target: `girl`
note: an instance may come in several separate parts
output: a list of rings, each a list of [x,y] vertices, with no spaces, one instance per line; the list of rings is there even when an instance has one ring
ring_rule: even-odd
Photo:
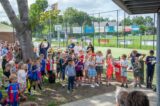
[[[93,79],[95,82],[95,78],[97,74],[95,68],[95,61],[93,56],[90,56],[89,61],[88,65],[89,64],[88,70],[88,74],[89,80],[91,84],[91,87],[94,88],[95,86],[94,82],[95,83],[94,81],[93,83]]]
[[[141,75],[140,76],[141,65],[139,61],[139,58],[137,57],[136,56],[135,61],[133,64],[133,70],[135,83],[134,87],[137,87],[138,84],[141,89],[140,77]]]
[[[78,58],[78,62],[77,60],[75,67],[76,71],[77,83],[77,88],[82,82],[83,72],[84,66],[83,61],[82,63],[81,58]]]
[[[95,59],[96,62],[96,66],[97,76],[96,80],[97,78],[97,86],[99,82],[99,84],[102,83],[101,80],[102,79],[101,75],[103,72],[103,68],[104,60],[103,55],[101,51],[98,51],[96,55],[96,61]]]
[[[38,73],[37,70],[38,72],[37,68],[38,70],[37,65],[37,61],[35,60],[33,61],[32,72],[32,76],[31,80],[32,78],[31,82],[31,86],[33,86],[34,90],[36,89],[36,85],[38,85],[39,89],[42,90],[39,79],[41,78],[38,77]],[[31,91],[31,87],[29,88],[30,90],[28,91]],[[32,84],[35,83],[35,85]]]
[[[86,81],[88,76],[87,73],[88,75],[88,70],[89,62],[88,57],[89,59],[88,55],[85,56],[84,67],[84,80]]]
[[[26,66],[26,64],[20,63],[19,64],[19,68],[17,74],[18,82],[20,86],[20,90],[22,95],[24,95],[24,94],[26,87],[26,82],[27,74],[25,70]]]
[[[43,54],[40,55],[40,59],[41,63],[40,61],[41,67],[41,69],[40,69],[42,77],[42,82],[44,78],[43,77],[45,76],[46,66],[46,62]]]
[[[49,53],[48,58],[46,62],[46,68],[48,75],[50,72],[51,70],[53,73],[54,67],[54,60],[52,58],[52,54],[50,54]]]
[[[126,88],[128,88],[127,81],[127,75],[128,61],[126,59],[127,57],[124,53],[121,58],[120,65],[121,63],[121,80],[122,84],[121,87],[124,87],[124,84],[126,84]]]
[[[110,82],[112,78],[114,68],[113,65],[113,59],[111,54],[111,50],[109,48],[107,51],[106,60],[107,68],[106,73],[106,77],[107,81],[105,82],[107,82],[107,86],[111,85],[110,84]]]

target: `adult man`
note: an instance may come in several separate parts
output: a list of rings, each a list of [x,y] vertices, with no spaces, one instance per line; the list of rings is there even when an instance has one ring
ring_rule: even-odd
[[[40,46],[39,47],[39,55],[42,54],[44,55],[44,59],[48,58],[47,57],[47,52],[50,46],[50,43],[48,41],[47,44],[48,42],[47,47],[45,47],[44,42],[41,42]],[[47,39],[43,40],[46,41],[46,40]]]

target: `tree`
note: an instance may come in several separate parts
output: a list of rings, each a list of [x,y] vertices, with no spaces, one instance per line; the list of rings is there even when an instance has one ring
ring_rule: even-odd
[[[77,25],[82,26],[84,23],[91,24],[91,20],[90,16],[86,13],[82,11],[78,11],[78,10],[71,7],[69,7],[69,9],[68,7],[64,13],[64,21],[69,23],[70,25],[79,24]]]
[[[10,26],[10,24],[9,23],[5,21],[1,21],[0,23],[6,25]]]
[[[26,0],[17,0],[18,9],[19,13],[19,16],[20,18],[17,17],[9,1],[10,0],[0,0],[1,3],[8,17],[15,28],[16,32],[16,36],[18,40],[20,43],[20,44],[22,51],[23,55],[23,59],[25,62],[28,58],[32,58],[33,57],[33,53],[32,42],[31,30],[29,26],[28,8],[28,1]]]
[[[140,25],[145,25],[145,19],[141,16],[135,16],[137,17],[133,17],[132,22],[133,24]]]
[[[30,21],[31,29],[33,32],[39,30],[37,31],[42,31],[42,27],[44,26],[41,25],[40,18],[42,13],[47,9],[48,5],[48,1],[46,0],[36,0],[36,2],[32,4],[31,5],[29,11],[29,17]]]
[[[127,18],[124,19],[120,22],[122,26],[124,24],[125,26],[129,26],[132,25],[132,21],[129,16]],[[125,23],[125,24],[124,23]]]

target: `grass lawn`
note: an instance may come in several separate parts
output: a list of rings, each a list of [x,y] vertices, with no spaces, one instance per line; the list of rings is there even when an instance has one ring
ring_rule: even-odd
[[[135,36],[131,35],[129,36],[125,36],[126,41],[131,41],[132,43],[127,45],[126,43],[125,48],[129,48],[134,49],[132,48],[137,48],[145,50],[149,50],[154,48],[153,47],[152,41],[155,40],[156,40],[156,35],[149,35]],[[108,47],[117,47],[117,38],[116,36],[104,35],[101,34],[101,39],[107,39],[110,41],[106,44],[99,44],[98,40],[99,38],[99,36],[95,36],[94,40],[94,44],[95,46]],[[124,42],[124,36],[120,36],[118,37],[119,41],[122,41],[122,43],[118,42],[120,43],[118,43],[119,47],[124,47],[123,40]],[[151,45],[142,44],[141,40],[142,41],[151,41],[150,44]],[[86,35],[84,36],[88,39],[91,39],[93,42],[93,34],[92,36]],[[81,40],[80,36],[77,36],[79,38],[76,38],[76,36],[74,36],[71,37],[77,39],[77,41],[81,42]],[[52,44],[56,46],[58,46],[59,42],[58,44],[58,41],[53,41]],[[60,44],[61,48],[62,46],[66,46],[66,42],[61,42]],[[36,41],[41,41],[41,39],[36,39]],[[69,45],[71,43],[69,39],[68,42]],[[83,43],[86,44],[88,44],[85,41],[85,39]]]

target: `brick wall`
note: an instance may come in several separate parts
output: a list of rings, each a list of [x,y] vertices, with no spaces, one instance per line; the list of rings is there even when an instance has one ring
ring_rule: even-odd
[[[13,32],[0,32],[0,40],[4,41],[8,41],[10,43],[14,43],[16,38],[14,33],[14,35],[13,36]]]

